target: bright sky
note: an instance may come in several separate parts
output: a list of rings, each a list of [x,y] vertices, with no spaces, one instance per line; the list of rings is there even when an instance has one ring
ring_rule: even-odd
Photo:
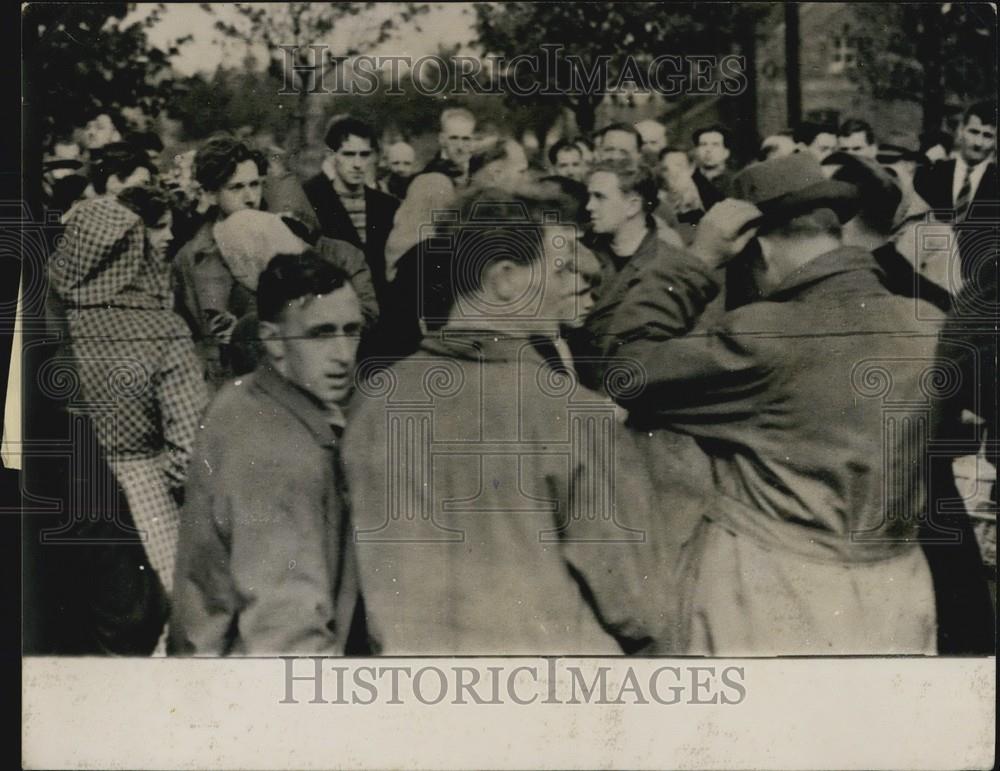
[[[168,3],[159,23],[148,31],[149,41],[158,48],[164,49],[181,37],[191,34],[195,39],[183,45],[173,61],[174,68],[183,76],[199,72],[211,74],[220,64],[239,67],[246,50],[243,44],[228,40],[214,29],[215,19],[234,21],[241,17],[230,3],[214,3],[212,14],[204,10],[198,4]],[[432,4],[430,11],[396,32],[394,38],[368,53],[374,54],[418,57],[437,52],[439,45],[461,43],[464,50],[474,38],[474,12],[471,3]],[[328,42],[335,52],[393,13],[393,4],[386,3],[353,17],[346,18],[332,33]],[[138,3],[135,11],[124,19],[125,25],[145,17],[156,4]]]

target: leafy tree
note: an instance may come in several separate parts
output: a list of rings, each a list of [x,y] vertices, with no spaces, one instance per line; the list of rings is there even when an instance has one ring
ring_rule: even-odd
[[[572,109],[581,130],[587,132],[593,129],[597,109],[608,86],[627,76],[642,89],[652,85],[644,81],[649,63],[659,55],[724,55],[744,48],[757,19],[768,9],[763,4],[665,3],[476,3],[478,40],[487,54],[511,58],[523,54],[544,58],[545,45],[560,46],[561,50],[554,72],[539,71],[538,79],[558,77],[558,82],[569,83],[572,75],[568,57],[579,57],[578,73],[600,72],[602,61],[607,63],[608,83],[598,83],[596,88],[568,89],[547,98]],[[530,79],[526,67],[518,73],[519,83],[524,87]],[[528,97],[514,96],[515,101],[532,100]],[[753,78],[753,68],[747,68],[747,78]]]
[[[949,99],[965,102],[996,97],[997,14],[990,3],[887,3],[871,4],[859,3],[853,7],[859,23],[857,36],[858,66],[852,73],[856,81],[878,98],[914,100],[921,103],[923,110],[923,131],[941,128]]]
[[[238,22],[217,19],[215,26],[223,35],[243,41],[250,46],[263,45],[267,50],[269,74],[287,85],[286,91],[296,91],[297,101],[294,118],[297,125],[298,145],[305,146],[308,134],[308,102],[311,92],[327,79],[323,76],[328,68],[335,66],[337,59],[355,56],[389,39],[397,25],[408,22],[428,9],[428,4],[400,3],[389,17],[358,30],[353,43],[336,55],[318,56],[309,46],[323,44],[337,24],[375,8],[375,2],[347,3],[288,2],[284,3],[234,3],[241,17]],[[313,64],[325,68],[319,73],[309,73]],[[212,6],[206,3],[201,6],[211,12]]]
[[[179,40],[166,51],[150,46],[146,32],[159,21],[162,3],[141,21],[122,29],[121,22],[130,9],[128,3],[29,3],[23,8],[24,70],[26,107],[44,139],[72,130],[94,108],[118,111],[126,107],[137,107],[149,115],[157,116],[173,93],[173,81],[169,61],[186,39]]]

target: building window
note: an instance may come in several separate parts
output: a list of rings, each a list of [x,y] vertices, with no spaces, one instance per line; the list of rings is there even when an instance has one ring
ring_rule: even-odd
[[[828,74],[835,75],[842,74],[856,65],[856,50],[849,35],[849,31],[846,26],[840,34],[834,35],[831,40],[831,55],[827,70]]]

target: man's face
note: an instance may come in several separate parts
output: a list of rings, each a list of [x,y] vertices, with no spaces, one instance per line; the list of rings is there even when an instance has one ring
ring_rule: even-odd
[[[637,215],[638,209],[635,200],[637,196],[624,194],[620,188],[616,173],[598,171],[591,175],[588,185],[589,198],[586,208],[590,214],[593,231],[597,233],[612,234],[617,232],[631,217]]]
[[[106,188],[107,192],[114,195],[128,188],[149,184],[152,179],[152,174],[148,168],[140,166],[123,179],[113,174],[109,176],[106,182]]]
[[[960,128],[958,137],[960,153],[964,161],[971,166],[976,165],[990,156],[996,145],[996,125],[984,124],[978,116],[972,114],[966,123]]]
[[[406,144],[395,144],[389,147],[387,154],[387,161],[388,167],[391,172],[401,176],[407,177],[412,176],[414,170],[415,156],[413,148]]]
[[[820,163],[837,149],[837,139],[835,135],[831,133],[821,132],[815,136],[812,142],[806,146],[806,150],[812,154]]]
[[[247,209],[259,209],[262,191],[261,182],[257,165],[255,161],[248,159],[238,164],[234,173],[217,193],[217,201],[223,219],[236,211]]]
[[[363,320],[360,302],[353,288],[346,285],[326,295],[305,297],[288,304],[278,324],[272,324],[273,344],[279,345],[282,355],[279,368],[285,377],[327,405],[343,405],[352,393],[355,361]]]
[[[667,146],[667,136],[665,127],[661,124],[655,123],[642,123],[637,125],[637,129],[642,137],[643,141],[642,152],[647,155],[656,158],[663,148]]]
[[[456,116],[448,119],[444,124],[439,137],[439,141],[448,158],[461,167],[465,167],[472,153],[475,124],[462,116]]]
[[[636,136],[628,132],[622,131],[610,131],[604,134],[600,144],[599,153],[599,159],[613,159],[618,160],[627,159],[633,161],[638,159],[640,152]]]
[[[557,174],[579,182],[583,182],[584,168],[582,154],[576,147],[568,147],[559,151],[556,156],[555,170]]]
[[[729,157],[730,151],[726,147],[723,135],[718,131],[703,132],[699,138],[695,153],[698,163],[702,168],[713,169],[721,167]]]
[[[105,114],[100,114],[86,124],[84,135],[86,146],[89,150],[99,149],[110,143],[120,141],[121,137],[109,115]]]
[[[838,150],[854,155],[873,159],[877,157],[878,150],[877,145],[873,143],[869,144],[865,131],[859,131],[847,136],[838,137]]]
[[[349,135],[337,150],[332,152],[335,174],[343,184],[349,188],[355,188],[364,184],[369,165],[373,157],[373,150],[370,139]]]
[[[173,221],[171,212],[167,211],[162,218],[152,225],[146,226],[146,236],[153,256],[158,259],[165,259],[167,250],[173,239],[172,227]]]
[[[664,180],[670,185],[674,187],[678,187],[689,180],[693,172],[689,158],[685,153],[679,152],[669,152],[660,161],[660,171]]]

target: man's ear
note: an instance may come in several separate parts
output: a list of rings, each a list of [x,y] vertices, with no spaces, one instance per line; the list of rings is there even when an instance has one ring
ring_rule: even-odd
[[[723,161],[725,161],[729,159],[731,154],[730,148],[724,147],[724,156]]]
[[[282,364],[285,358],[284,341],[282,331],[280,325],[273,322],[259,321],[259,333],[261,341],[268,356],[271,361],[277,370],[282,371]]]

